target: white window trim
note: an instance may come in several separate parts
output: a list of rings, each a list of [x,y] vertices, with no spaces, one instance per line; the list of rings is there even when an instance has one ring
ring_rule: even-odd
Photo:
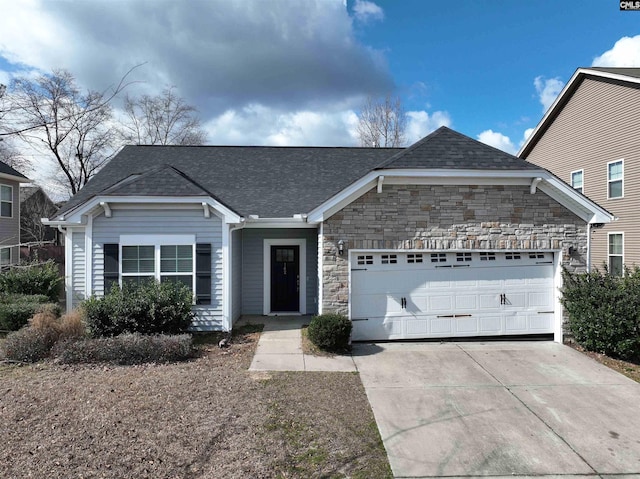
[[[5,187],[10,188],[11,194],[11,198],[10,202],[11,206],[10,211],[10,216],[2,216],[0,213],[0,218],[3,218],[10,219],[14,218],[14,189],[13,185],[3,184],[5,183],[0,183],[0,188]],[[0,204],[8,201],[5,201],[1,200],[1,192],[0,194]],[[1,210],[1,205],[0,208]]]
[[[581,173],[582,181],[581,191],[579,191],[583,194],[585,194],[584,181],[584,169],[578,169],[580,170],[575,170],[570,173],[570,183],[571,187],[577,190],[573,183],[573,175],[577,173]]]
[[[623,269],[625,263],[624,259],[625,247],[625,243],[624,232],[619,231],[615,232],[607,232],[607,267],[609,268],[609,272],[611,272],[611,268],[610,259],[613,256],[622,258],[622,263]],[[622,254],[610,254],[610,235],[622,235]]]
[[[620,199],[624,198],[624,159],[621,159],[613,161],[607,163],[607,169],[606,173],[607,181],[607,199]],[[609,166],[615,163],[622,163],[622,178],[619,180],[609,180]],[[610,190],[609,186],[612,181],[621,181],[622,187],[622,192],[621,196],[613,197],[610,196]]]
[[[282,245],[284,246],[295,245],[299,246],[299,272],[300,276],[299,309],[298,314],[306,314],[307,309],[306,300],[307,293],[306,270],[306,239],[264,239],[263,246],[263,314],[268,315],[278,313],[271,311],[271,246],[277,246]],[[296,312],[287,312],[287,314],[296,314]]]
[[[163,276],[191,276],[192,280],[191,289],[195,299],[196,277],[196,240],[195,235],[120,235],[119,248],[119,286],[123,286],[122,281],[123,277],[136,277],[145,276],[152,277],[159,282]],[[122,250],[123,246],[154,246],[154,273],[123,273],[122,268]],[[189,273],[161,273],[161,246],[167,246],[169,245],[187,245],[192,247],[192,271]]]

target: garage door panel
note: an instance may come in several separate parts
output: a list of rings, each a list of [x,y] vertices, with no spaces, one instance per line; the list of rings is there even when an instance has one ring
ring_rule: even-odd
[[[370,319],[366,322],[354,322],[354,339],[391,339],[539,333],[553,333],[555,316],[554,269],[548,262],[554,257],[549,253],[446,253],[422,254],[423,262],[415,262],[416,254],[393,252],[395,263],[389,263],[390,254],[374,252],[370,255],[372,259],[366,270],[353,268],[351,278],[351,317]],[[436,262],[429,261],[435,255]],[[545,315],[540,312],[552,312]]]

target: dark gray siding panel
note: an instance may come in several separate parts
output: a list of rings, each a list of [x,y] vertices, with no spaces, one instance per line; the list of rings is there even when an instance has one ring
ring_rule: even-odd
[[[9,246],[14,246],[11,250],[11,261],[16,264],[19,260],[19,247],[17,246],[20,242],[19,207],[19,183],[4,179],[0,179],[0,184],[12,187],[12,209],[12,218],[0,217],[0,247]]]
[[[295,229],[259,229],[245,228],[243,232],[242,262],[243,266],[242,281],[242,314],[263,314],[263,296],[264,292],[263,275],[264,260],[263,255],[264,239],[306,239],[306,258],[307,314],[316,314],[318,305],[317,296],[318,289],[317,272],[317,229],[313,228]]]

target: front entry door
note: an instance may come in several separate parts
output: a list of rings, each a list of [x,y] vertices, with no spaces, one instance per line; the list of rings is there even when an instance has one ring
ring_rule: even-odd
[[[295,245],[289,246],[271,246],[271,311],[276,312],[298,312],[300,309],[300,289],[299,246]]]

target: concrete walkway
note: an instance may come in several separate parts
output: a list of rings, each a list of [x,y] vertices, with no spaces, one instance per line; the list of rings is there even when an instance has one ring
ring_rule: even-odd
[[[309,355],[303,353],[301,341],[301,330],[304,325],[309,324],[311,318],[307,316],[275,316],[273,317],[263,317],[259,319],[247,320],[253,322],[263,322],[265,326],[259,340],[257,348],[249,370],[254,371],[318,371],[341,372],[353,372],[357,371],[355,364],[351,356],[338,355],[329,357]]]

